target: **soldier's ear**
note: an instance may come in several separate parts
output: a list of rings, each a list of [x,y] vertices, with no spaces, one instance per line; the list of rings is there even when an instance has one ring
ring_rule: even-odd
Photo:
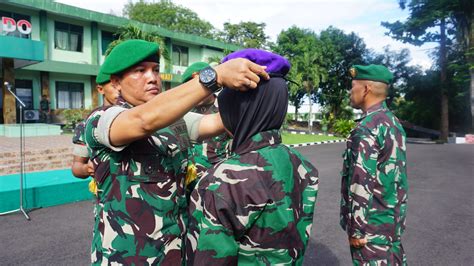
[[[103,95],[104,93],[104,89],[102,85],[97,85],[97,89],[98,93]]]
[[[365,82],[364,85],[364,90],[363,92],[364,96],[368,94],[371,90],[370,84],[367,82]]]
[[[120,85],[120,82],[121,78],[119,76],[115,75],[111,75],[110,80],[111,83],[114,88],[119,89]]]

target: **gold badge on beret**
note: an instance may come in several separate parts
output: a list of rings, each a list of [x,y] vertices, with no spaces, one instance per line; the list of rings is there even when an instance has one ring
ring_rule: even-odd
[[[353,67],[349,69],[350,76],[353,78],[355,78],[357,74],[357,72],[355,68]]]

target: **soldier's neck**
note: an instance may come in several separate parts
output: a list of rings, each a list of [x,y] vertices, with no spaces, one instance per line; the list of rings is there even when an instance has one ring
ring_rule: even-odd
[[[387,98],[366,98],[362,107],[363,112],[365,113],[373,106],[382,103]]]

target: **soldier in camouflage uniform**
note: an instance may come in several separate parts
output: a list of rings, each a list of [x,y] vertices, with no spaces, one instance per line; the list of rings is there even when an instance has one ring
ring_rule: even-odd
[[[195,184],[203,175],[207,170],[217,163],[227,158],[230,151],[231,137],[226,133],[221,134],[221,135],[198,142],[193,144],[190,150],[190,161],[191,167],[195,168],[196,174],[192,175],[188,174],[186,181],[186,188],[189,194],[194,188]],[[191,110],[193,112],[205,115],[208,114],[214,114],[218,112],[218,109],[216,105],[216,101],[217,97],[216,94],[211,94]],[[198,74],[200,70],[210,66],[208,63],[202,62],[196,62],[189,66],[182,75],[182,84],[188,81]]]
[[[235,92],[225,89],[218,95],[219,109],[225,127],[234,137],[231,157],[216,165],[200,180],[192,194],[190,210],[190,220],[187,245],[187,260],[190,265],[251,265],[264,264],[268,265],[289,264],[301,265],[312,227],[313,214],[318,190],[318,173],[315,167],[296,151],[282,144],[279,130],[286,114],[288,101],[288,88],[285,80],[279,76],[262,82],[256,90],[244,93]],[[268,52],[252,49],[247,49],[235,53],[260,64],[267,63],[269,74],[285,75],[290,67],[286,59]]]
[[[406,258],[401,241],[401,236],[404,230],[407,205],[407,194],[408,188],[406,166],[406,156],[405,133],[399,121],[387,107],[385,100],[388,88],[393,76],[388,69],[383,66],[377,65],[361,66],[356,64],[350,71],[353,78],[351,93],[351,106],[364,111],[355,129],[351,132],[344,155],[341,194],[342,192],[340,224],[348,234],[352,257],[354,265],[406,265]]]
[[[74,145],[73,154],[73,163],[71,169],[74,176],[78,178],[86,178],[93,175],[94,170],[93,167],[92,162],[89,161],[89,156],[87,148],[83,138],[85,123],[85,121],[81,121],[81,122],[77,124],[74,130],[74,135],[72,141]],[[103,106],[108,106],[114,104],[117,100],[119,94],[117,90],[114,88],[110,82],[110,76],[99,73],[96,78],[97,88],[98,92],[103,95]]]
[[[183,236],[186,225],[186,202],[184,194],[184,182],[190,138],[218,135],[224,131],[219,115],[202,116],[197,114],[186,114],[193,106],[206,97],[220,84],[240,90],[255,88],[260,79],[258,75],[268,78],[264,68],[247,60],[235,60],[199,76],[199,80],[195,79],[172,90],[161,93],[161,82],[159,74],[159,46],[155,43],[138,40],[127,40],[116,46],[106,59],[100,70],[103,74],[111,75],[111,82],[120,92],[120,97],[115,106],[102,107],[93,112],[87,119],[84,136],[95,170],[94,179],[97,184],[97,200],[91,260],[93,264],[117,264],[154,265],[158,264],[177,265],[182,263]]]

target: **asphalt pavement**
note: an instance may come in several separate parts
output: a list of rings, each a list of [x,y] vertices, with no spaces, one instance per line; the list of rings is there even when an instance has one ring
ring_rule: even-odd
[[[408,144],[408,170],[409,190],[407,228],[402,240],[410,265],[474,265],[474,145],[458,145],[452,144],[438,145]],[[31,221],[27,221],[20,212],[0,217],[0,265],[88,265],[90,260],[89,253],[93,221],[92,202],[87,201],[30,211]],[[351,265],[346,235],[339,226],[340,173],[344,144],[326,144],[322,145],[297,148],[301,153],[309,158],[319,170],[320,184],[316,211],[310,243],[306,252],[304,265]]]

